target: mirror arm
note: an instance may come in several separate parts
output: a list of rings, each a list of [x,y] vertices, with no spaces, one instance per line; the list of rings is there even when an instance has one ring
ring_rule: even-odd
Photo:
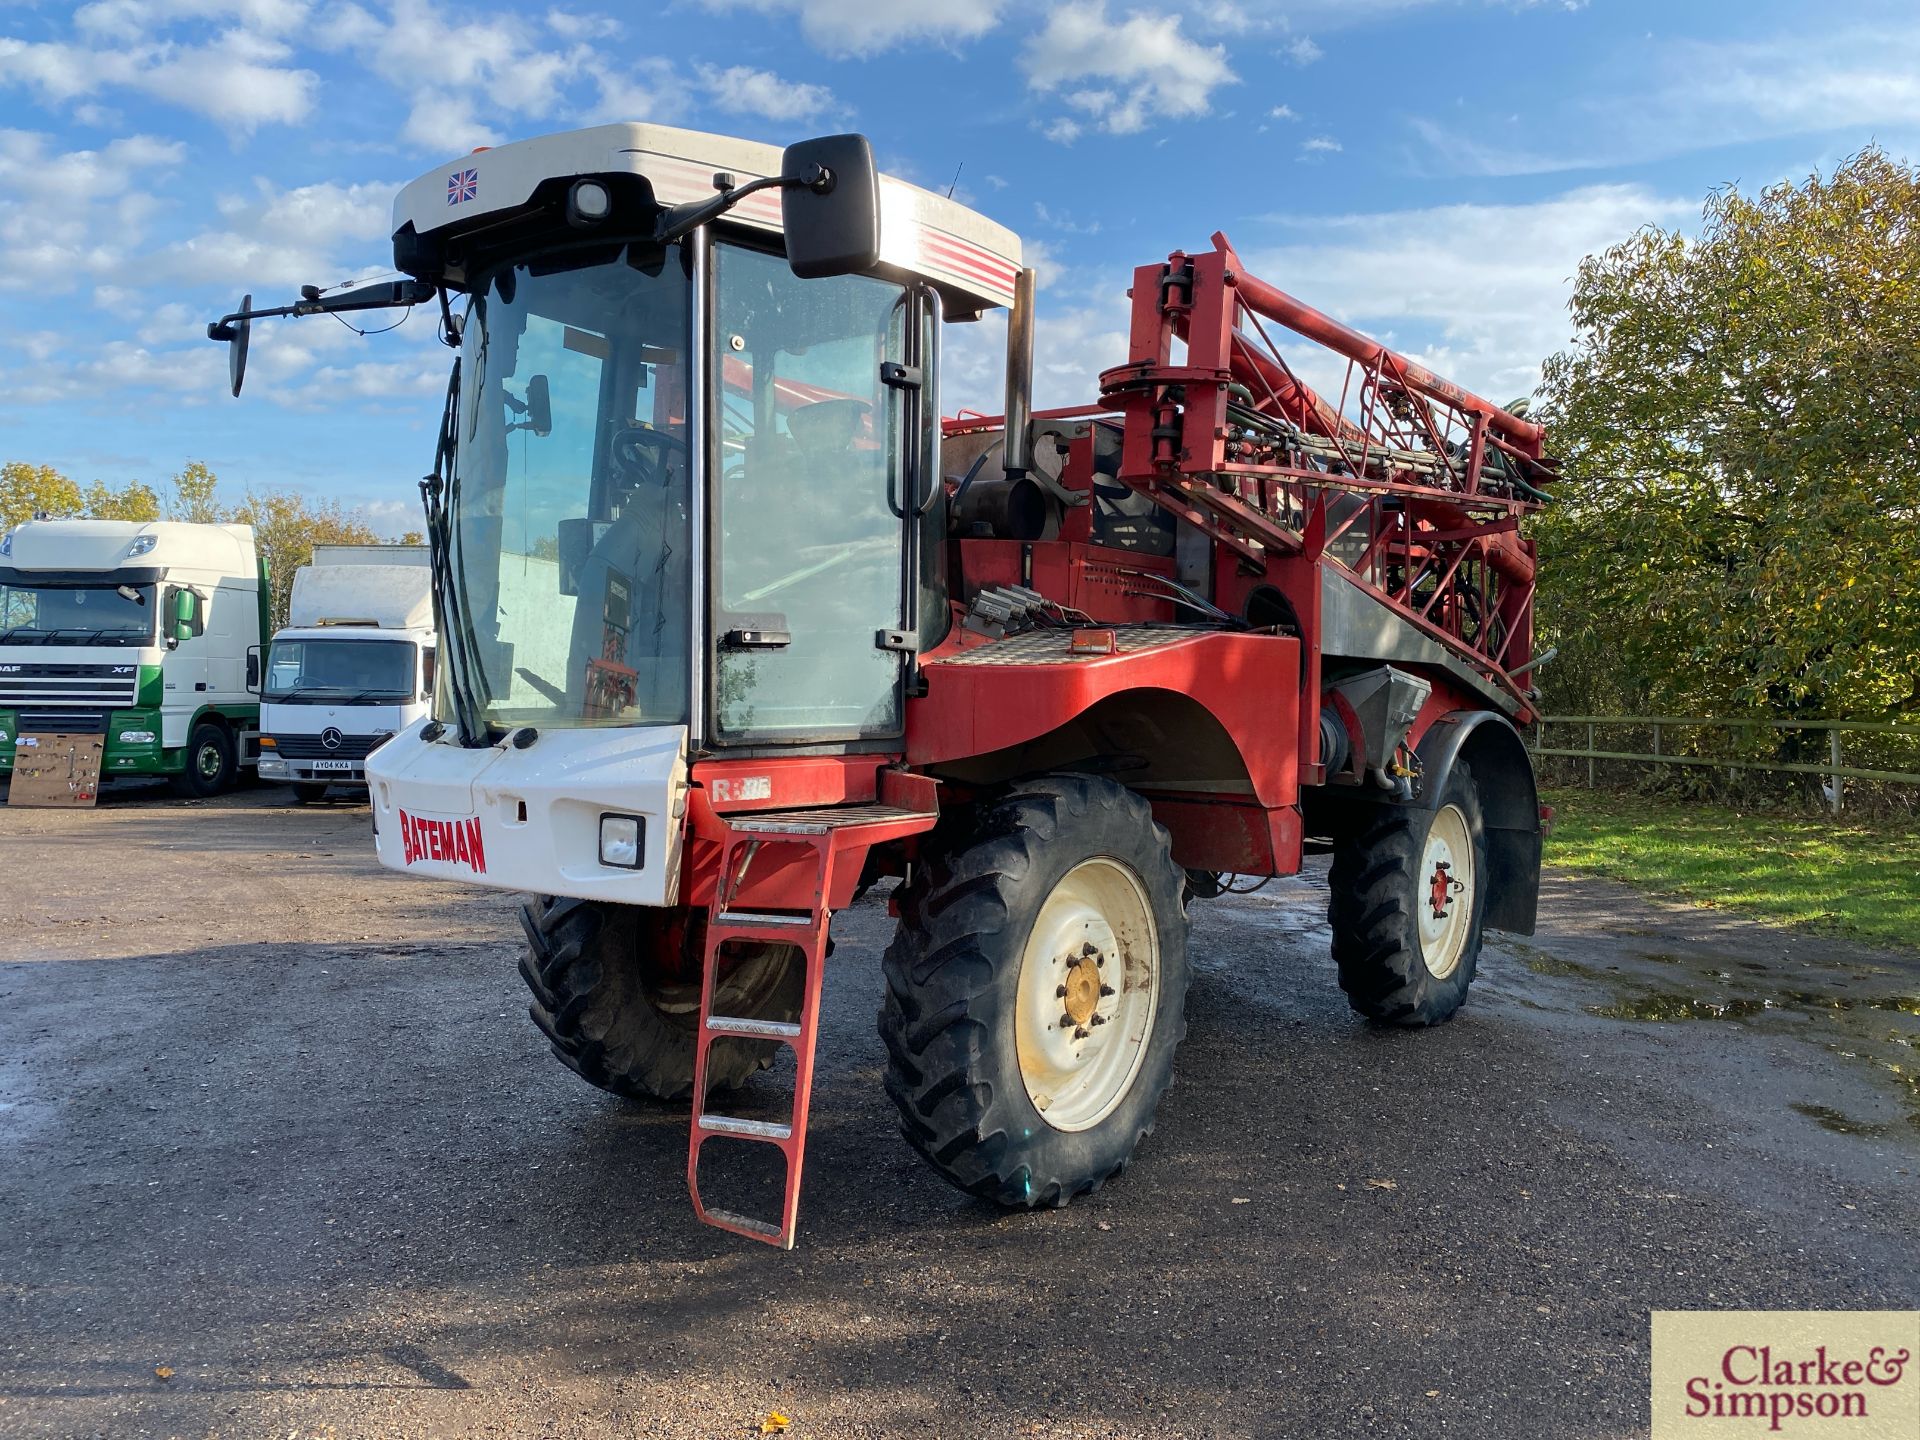
[[[233,324],[240,321],[288,316],[303,316],[389,308],[403,308],[431,301],[438,292],[436,287],[421,281],[408,280],[357,289],[338,296],[322,297],[315,292],[290,305],[236,311],[207,326],[208,339],[228,342],[234,337]]]
[[[830,193],[834,184],[834,174],[823,166],[815,165],[811,174],[803,178],[768,176],[737,186],[731,185],[731,176],[716,176],[716,181],[726,181],[719,194],[709,200],[685,203],[662,210],[656,219],[653,235],[654,243],[663,245],[683,237],[697,228],[726,213],[747,196],[769,189],[791,186],[802,186],[821,194]]]

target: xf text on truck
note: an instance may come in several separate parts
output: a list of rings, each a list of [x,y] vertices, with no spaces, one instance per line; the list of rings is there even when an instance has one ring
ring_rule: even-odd
[[[1016,236],[965,207],[877,172],[864,137],[835,135],[786,148],[644,125],[613,125],[475,152],[406,186],[395,207],[396,284],[223,317],[237,394],[253,317],[433,302],[456,360],[426,499],[441,658],[435,713],[379,747],[366,762],[381,861],[394,869],[535,893],[523,913],[533,1017],[567,1066],[615,1094],[692,1100],[688,1179],[700,1218],[770,1244],[793,1245],[830,916],[880,876],[902,876],[880,1010],[889,1091],[908,1142],[956,1186],[1010,1207],[1059,1206],[1119,1173],[1150,1126],[1183,1034],[1189,909],[1242,878],[1294,874],[1310,849],[1331,850],[1333,954],[1353,1008],[1376,1022],[1415,1026],[1445,1020],[1465,1001],[1485,927],[1530,932],[1538,887],[1542,814],[1518,727],[1532,721],[1534,549],[1518,530],[1556,476],[1541,430],[1309,308],[1244,270],[1224,236],[1135,270],[1128,346],[1085,407],[1031,412],[1033,281]],[[1010,306],[1005,415],[941,418],[938,375],[947,326]],[[771,1146],[785,1163],[777,1213],[748,1216],[701,1187],[713,1144]],[[796,1059],[790,1113],[775,1121],[728,1113],[727,1098],[786,1046]],[[1338,403],[1311,389],[1274,343],[1281,332],[1320,349],[1311,372],[1345,366]]]

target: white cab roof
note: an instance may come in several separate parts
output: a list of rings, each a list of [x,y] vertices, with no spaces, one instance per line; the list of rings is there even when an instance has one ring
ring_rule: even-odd
[[[713,175],[728,171],[741,183],[779,172],[782,150],[774,145],[649,124],[613,124],[516,142],[476,152],[437,168],[404,187],[395,204],[393,226],[396,233],[410,223],[420,235],[524,204],[539,184],[556,176],[628,172],[646,177],[658,202],[669,205],[714,197]],[[881,176],[881,263],[923,276],[975,303],[954,307],[963,310],[1010,304],[1022,257],[1019,236],[961,204],[889,176]],[[724,222],[776,233],[782,229],[780,193],[770,189],[745,198]]]
[[[10,552],[0,564],[24,570],[69,571],[114,571],[124,567],[201,570],[250,579],[258,577],[251,526],[80,519],[26,521],[13,531]],[[132,553],[143,537],[151,537],[151,544],[141,543],[141,554]]]

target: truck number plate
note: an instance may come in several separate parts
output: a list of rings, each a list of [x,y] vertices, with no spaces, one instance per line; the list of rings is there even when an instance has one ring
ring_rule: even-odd
[[[320,759],[312,762],[312,768],[317,771],[328,771],[347,772],[353,768],[354,762],[346,760],[332,759]]]

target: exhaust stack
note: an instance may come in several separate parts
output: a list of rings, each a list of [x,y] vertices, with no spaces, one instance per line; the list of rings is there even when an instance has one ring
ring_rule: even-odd
[[[1035,270],[1028,268],[1020,270],[1015,282],[1015,295],[1008,322],[1004,412],[1005,433],[1002,469],[1009,479],[1024,477],[1031,471],[1031,419]]]

